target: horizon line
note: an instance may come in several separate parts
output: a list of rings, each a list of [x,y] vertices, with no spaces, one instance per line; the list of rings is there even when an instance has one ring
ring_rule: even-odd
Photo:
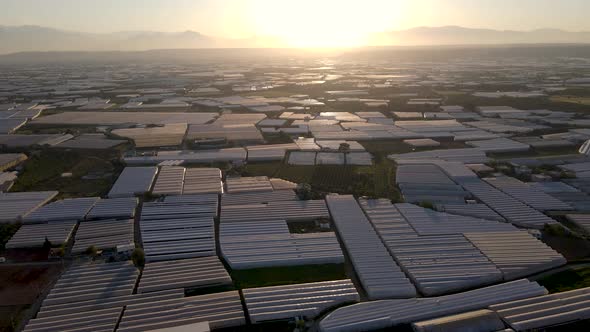
[[[0,24],[0,28],[13,28],[32,27],[56,30],[63,32],[79,33],[103,35],[122,33],[180,33],[191,32],[200,34],[209,37],[229,39],[245,39],[255,37],[280,37],[272,35],[254,34],[249,37],[226,37],[213,34],[205,34],[197,30],[191,28],[175,30],[153,30],[149,29],[131,30],[125,30],[103,31],[103,32],[79,30],[34,24],[8,25]],[[533,32],[547,30],[552,30],[573,33],[590,33],[590,30],[571,30],[554,27],[542,27],[531,29],[517,30],[519,29],[501,29],[485,27],[477,27],[457,25],[435,25],[433,26],[423,25],[404,28],[369,32],[366,34],[373,34],[397,32],[407,31],[426,28],[430,29],[453,28],[457,28],[473,30],[487,30],[501,32]]]
[[[584,43],[562,43],[558,42],[550,43],[528,43],[499,43],[477,44],[439,44],[417,45],[368,45],[348,47],[285,47],[287,46],[275,47],[268,46],[260,47],[213,47],[191,48],[160,48],[140,50],[70,50],[48,51],[22,51],[7,53],[0,53],[0,57],[27,54],[45,54],[74,53],[85,54],[108,53],[145,53],[163,51],[205,51],[240,50],[298,50],[321,51],[346,51],[368,49],[418,49],[439,48],[458,49],[481,48],[499,48],[522,47],[559,47],[590,46],[590,42]]]

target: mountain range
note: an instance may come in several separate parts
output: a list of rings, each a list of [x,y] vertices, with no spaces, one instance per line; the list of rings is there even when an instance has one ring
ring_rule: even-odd
[[[67,51],[137,51],[163,49],[190,49],[213,48],[250,48],[267,47],[278,42],[277,38],[261,37],[254,37],[246,39],[227,39],[211,37],[192,31],[176,32],[130,31],[101,34],[93,33],[67,31],[37,26],[0,26],[0,54],[6,54],[18,52],[44,52]]]
[[[389,45],[419,46],[432,45],[482,45],[505,44],[585,44],[590,43],[590,31],[573,32],[556,29],[541,29],[529,31],[496,30],[488,29],[479,29],[467,28],[456,26],[446,26],[442,27],[420,27],[406,30],[377,33],[370,36],[369,44],[382,46]]]
[[[135,31],[108,33],[103,34],[67,31],[37,26],[0,26],[0,54],[6,54],[20,52],[86,51],[137,51],[163,49],[239,48],[282,47],[288,47],[287,42],[278,37],[260,36],[243,39],[228,39],[209,36],[194,31],[174,32]],[[585,44],[590,43],[590,32],[572,32],[555,29],[544,29],[529,31],[516,31],[466,28],[455,26],[422,27],[405,30],[375,33],[367,36],[368,46],[413,46],[440,45],[482,45],[505,44]]]

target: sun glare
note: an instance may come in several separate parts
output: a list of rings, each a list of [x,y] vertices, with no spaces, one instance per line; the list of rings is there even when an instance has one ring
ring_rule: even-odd
[[[314,48],[351,47],[365,45],[371,32],[384,31],[393,27],[392,17],[396,17],[400,10],[398,1],[375,1],[369,0],[362,7],[355,2],[326,0],[320,1],[302,0],[293,6],[287,6],[280,1],[272,0],[257,0],[251,7],[254,30],[260,35],[272,35],[282,40],[290,47]],[[379,2],[379,6],[375,3]]]

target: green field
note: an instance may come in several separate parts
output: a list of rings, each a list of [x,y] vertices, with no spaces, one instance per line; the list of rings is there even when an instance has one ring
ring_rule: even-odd
[[[289,90],[283,89],[275,89],[259,91],[243,92],[239,93],[240,96],[248,97],[249,96],[263,97],[270,98],[274,98],[283,97],[287,95],[293,95],[301,93],[302,89],[298,89],[300,90],[294,88],[294,89]]]
[[[325,165],[313,166],[296,166],[288,165],[282,162],[252,163],[244,167],[242,176],[266,176],[280,178],[297,183],[309,183],[314,191],[321,194],[326,193],[353,194],[357,196],[388,198],[396,201],[400,199],[400,194],[395,184],[395,174],[396,168],[394,163],[387,159],[387,155],[394,153],[405,153],[413,151],[411,147],[399,140],[386,140],[382,141],[371,141],[362,143],[366,150],[374,156],[374,166],[329,166]],[[447,142],[442,145],[443,148],[450,148],[463,147],[463,143]]]
[[[60,198],[70,197],[93,196],[101,196],[107,193],[116,178],[122,169],[122,165],[118,163],[118,151],[93,151],[87,152],[70,150],[66,151],[44,149],[33,153],[24,164],[23,172],[19,176],[11,191],[33,191],[56,190],[60,191]],[[72,173],[72,177],[62,177],[62,173]]]
[[[538,281],[541,285],[547,288],[550,293],[562,292],[581,288],[590,287],[590,267],[586,268],[571,270],[564,271],[539,280]]]
[[[366,150],[374,155],[378,157],[385,158],[390,154],[398,154],[412,152],[412,148],[408,145],[399,140],[394,141],[390,140],[376,140],[374,141],[369,141],[361,143]]]
[[[466,92],[453,90],[434,90],[435,93],[441,96],[452,96],[463,95],[467,94]]]
[[[367,151],[373,154],[377,160],[384,159],[391,154],[399,154],[424,151],[433,150],[431,147],[421,148],[413,148],[401,140],[377,140],[373,141],[360,142]],[[447,139],[437,139],[442,144],[438,147],[433,149],[455,149],[469,147],[461,142],[454,141]]]
[[[326,264],[322,265],[289,266],[281,267],[276,267],[262,268],[243,270],[234,270],[230,273],[237,289],[294,284],[345,279],[349,278],[346,273],[346,268],[344,264]]]
[[[579,146],[575,146],[571,147],[550,148],[542,149],[532,149],[528,151],[515,152],[497,153],[488,153],[488,156],[497,160],[502,160],[518,158],[535,157],[547,157],[569,155],[574,155],[578,153]]]
[[[400,197],[399,191],[395,184],[395,175],[396,167],[393,162],[387,159],[387,155],[395,153],[406,153],[414,151],[410,146],[398,140],[368,141],[361,144],[374,156],[374,166],[329,166],[325,165],[313,166],[296,166],[288,165],[282,162],[253,163],[245,166],[241,176],[266,176],[280,178],[297,183],[307,183],[311,185],[314,192],[322,194],[326,193],[353,194],[357,196],[379,197],[399,201]],[[451,142],[442,142],[441,148],[457,148],[464,147],[463,143]]]
[[[19,129],[18,129],[17,133],[20,134],[65,134],[69,134],[76,135],[88,133],[97,133],[97,129],[96,126],[84,125],[58,125],[29,123]],[[44,116],[50,115],[47,111],[43,111]],[[52,114],[62,113],[60,112],[54,112]]]
[[[553,102],[566,103],[570,103],[582,105],[590,106],[590,96],[576,96],[560,95],[550,97],[550,99]]]
[[[587,112],[588,110],[587,105],[577,102],[585,99],[589,99],[588,95],[581,94],[573,98],[562,99],[563,96],[556,96],[533,98],[512,98],[508,97],[494,98],[488,98],[478,97],[468,94],[463,95],[447,95],[445,103],[448,105],[463,105],[468,110],[474,110],[476,106],[492,106],[503,105],[525,110],[544,109],[556,110],[574,112]]]
[[[248,164],[241,175],[246,176],[266,176],[279,178],[298,183],[307,183],[311,185],[314,192],[326,193],[352,194],[359,196],[379,197],[395,199],[399,199],[399,193],[394,183],[395,167],[391,161],[383,159],[370,166],[293,166],[277,162]]]
[[[244,169],[242,175],[245,176],[265,176],[281,178],[287,180],[298,183],[310,183],[314,172],[314,166],[292,166],[284,164],[281,162],[266,162],[264,163],[249,163]]]

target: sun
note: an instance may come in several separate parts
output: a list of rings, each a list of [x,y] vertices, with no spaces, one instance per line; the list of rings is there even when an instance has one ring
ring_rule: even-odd
[[[289,47],[310,48],[321,48],[354,47],[366,45],[371,33],[386,30],[391,26],[390,20],[394,19],[397,11],[391,6],[398,1],[379,1],[371,6],[372,0],[366,0],[367,4],[360,6],[357,1],[338,0],[306,0],[292,1],[270,0],[254,0],[250,6],[253,28],[258,35],[273,36],[285,42]]]

